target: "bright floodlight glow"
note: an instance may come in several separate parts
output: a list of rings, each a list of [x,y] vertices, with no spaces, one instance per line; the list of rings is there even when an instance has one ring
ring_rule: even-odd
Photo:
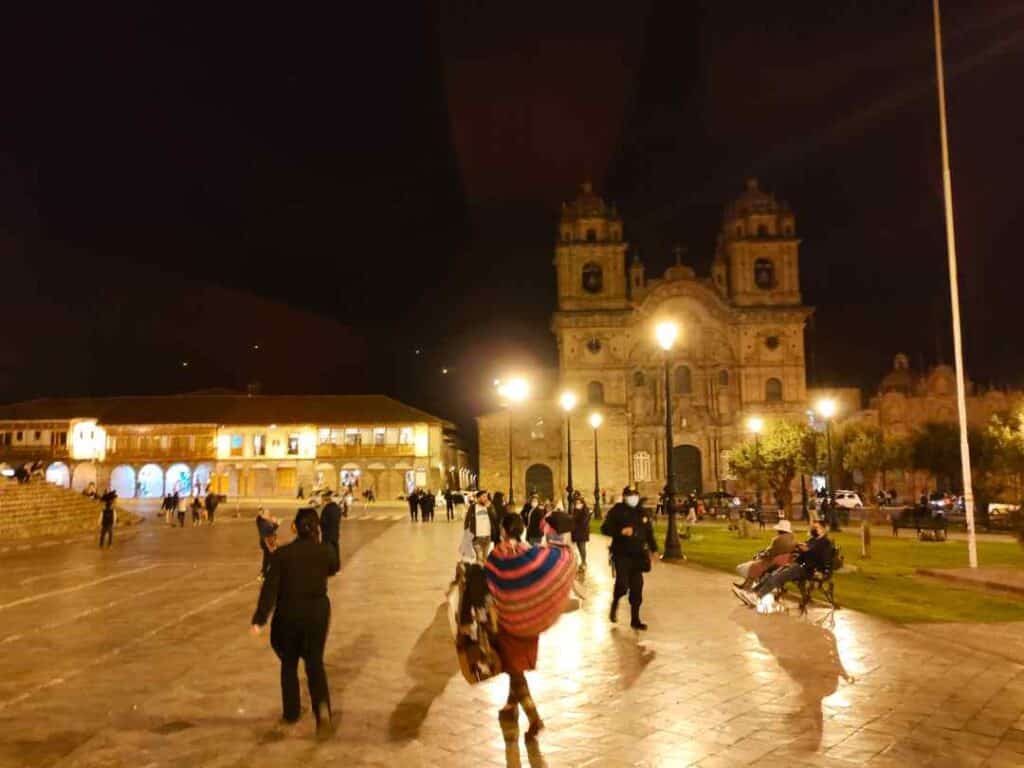
[[[599,428],[603,422],[603,415],[599,412],[592,412],[589,418],[590,425],[595,429]]]
[[[676,323],[670,321],[666,321],[658,324],[655,329],[655,333],[659,346],[666,351],[670,351],[678,336],[679,328]]]
[[[577,397],[572,391],[564,391],[560,397],[560,406],[567,412],[573,411],[577,403]]]
[[[835,414],[837,410],[837,404],[835,400],[831,398],[824,398],[817,403],[817,408],[818,412],[823,418],[828,419],[832,418]]]
[[[749,431],[755,434],[760,434],[762,431],[764,426],[764,422],[762,418],[754,416],[747,419],[747,426]]]
[[[530,388],[528,381],[522,378],[517,377],[508,380],[499,386],[498,391],[501,396],[512,403],[518,403],[524,401],[529,395]]]

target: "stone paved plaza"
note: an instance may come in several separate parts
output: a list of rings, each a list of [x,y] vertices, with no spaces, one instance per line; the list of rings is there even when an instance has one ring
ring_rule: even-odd
[[[343,720],[333,741],[316,742],[308,715],[298,727],[281,732],[277,664],[264,635],[256,640],[246,632],[257,594],[258,550],[253,522],[225,519],[213,528],[172,530],[151,521],[118,536],[112,551],[99,552],[91,540],[40,542],[3,552],[5,578],[0,590],[0,766],[123,767],[204,766],[689,766],[1024,766],[1024,665],[1004,654],[958,648],[956,630],[917,632],[841,610],[833,615],[757,617],[729,594],[729,577],[693,567],[658,564],[649,579],[645,616],[652,629],[643,635],[607,621],[609,577],[603,540],[594,539],[586,599],[541,640],[540,667],[529,679],[547,728],[536,745],[504,745],[495,715],[507,692],[504,677],[472,688],[458,674],[442,597],[450,579],[461,526],[442,521],[418,525],[377,508],[370,519],[351,519],[343,528],[343,571],[332,581],[333,619],[326,660],[334,703]]]

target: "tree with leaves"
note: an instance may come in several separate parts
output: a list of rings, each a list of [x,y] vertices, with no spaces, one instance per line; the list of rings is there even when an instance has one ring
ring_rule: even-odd
[[[729,467],[733,475],[749,484],[760,484],[769,487],[778,500],[787,510],[792,502],[792,482],[801,471],[813,471],[813,466],[808,460],[809,428],[805,425],[780,419],[766,422],[763,432],[757,441],[750,439],[733,447],[729,452]]]

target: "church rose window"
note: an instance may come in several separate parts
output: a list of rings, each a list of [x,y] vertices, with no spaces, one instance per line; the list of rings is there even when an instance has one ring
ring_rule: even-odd
[[[782,382],[777,378],[770,378],[766,381],[765,388],[765,400],[769,402],[781,402],[783,398],[782,395]]]
[[[599,338],[591,337],[586,343],[586,347],[588,351],[592,354],[597,354],[602,350],[602,344]]]
[[[603,276],[601,266],[593,262],[589,262],[583,266],[582,279],[582,286],[584,290],[590,293],[600,293],[603,286]]]
[[[774,288],[776,284],[774,266],[772,260],[762,258],[756,260],[754,266],[754,277],[757,287],[763,289],[770,289]]]
[[[780,341],[778,336],[771,335],[765,339],[765,345],[769,350],[773,350],[777,349],[780,345]]]
[[[587,398],[589,403],[594,404],[600,404],[604,402],[604,388],[602,383],[597,381],[593,381],[588,384],[587,391]]]

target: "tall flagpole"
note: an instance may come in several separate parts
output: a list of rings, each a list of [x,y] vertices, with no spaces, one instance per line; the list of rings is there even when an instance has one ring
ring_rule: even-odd
[[[971,466],[968,438],[964,368],[963,358],[958,283],[958,277],[947,128],[943,58],[939,0],[933,0],[934,33],[941,142],[946,231],[951,300],[960,441],[965,513],[967,526],[969,562],[971,568],[978,567]]]

